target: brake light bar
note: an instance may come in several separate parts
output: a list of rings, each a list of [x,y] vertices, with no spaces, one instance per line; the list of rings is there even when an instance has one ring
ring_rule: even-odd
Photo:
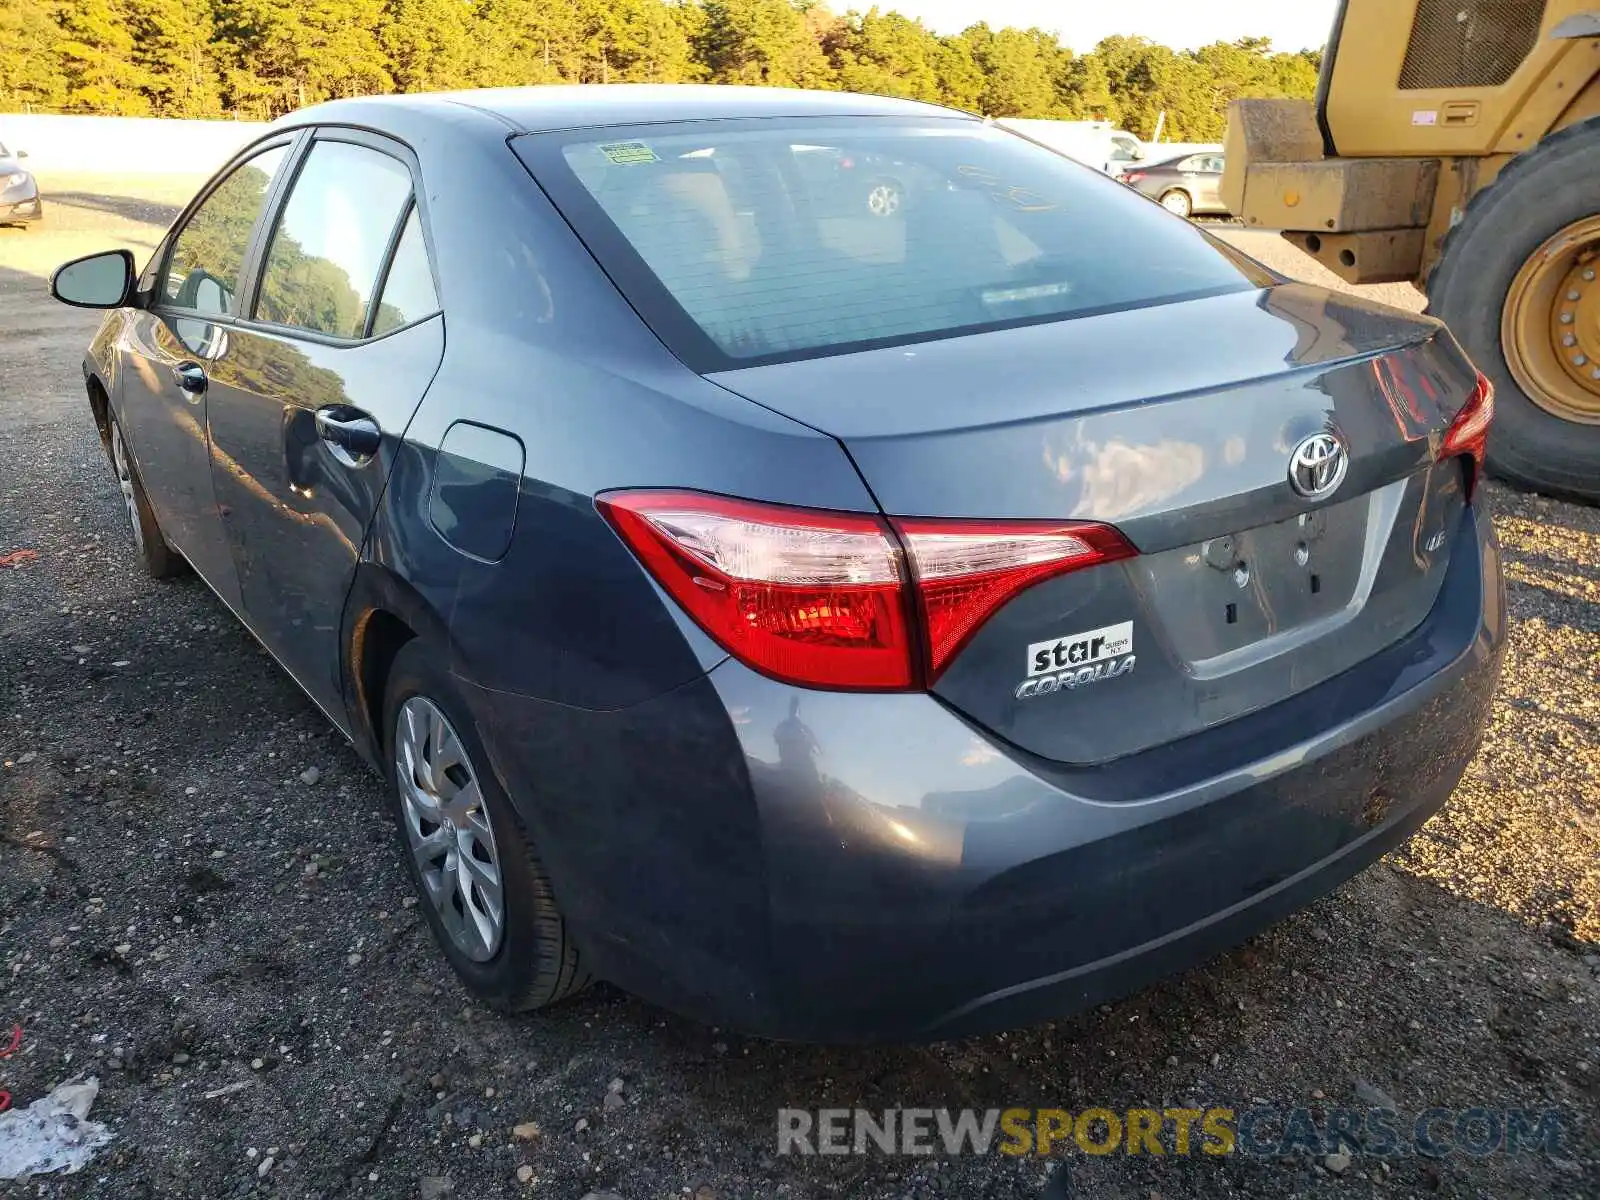
[[[1019,592],[1051,576],[1131,556],[1137,552],[1115,529],[1093,523],[895,519],[775,505],[683,491],[640,490],[610,493],[597,498],[597,506],[648,571],[709,635],[746,665],[785,682],[830,689],[904,691],[930,686],[986,619]]]
[[[1494,417],[1495,407],[1494,387],[1480,371],[1474,389],[1446,432],[1438,457],[1441,461],[1454,456],[1467,456],[1473,460],[1473,469],[1467,488],[1469,497],[1478,478],[1483,474],[1488,433]]]
[[[1033,584],[1065,572],[1133,556],[1137,552],[1113,527],[1085,523],[977,522],[893,519],[893,525],[907,551],[913,573],[923,629],[927,637],[929,680],[936,679],[975,631],[1006,602]]]

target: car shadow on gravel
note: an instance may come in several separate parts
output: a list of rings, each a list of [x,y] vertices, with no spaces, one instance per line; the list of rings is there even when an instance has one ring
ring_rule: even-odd
[[[134,197],[95,194],[78,191],[50,191],[42,193],[45,201],[48,205],[87,210],[119,217],[129,221],[152,225],[167,226],[182,212],[182,205],[145,200]]]

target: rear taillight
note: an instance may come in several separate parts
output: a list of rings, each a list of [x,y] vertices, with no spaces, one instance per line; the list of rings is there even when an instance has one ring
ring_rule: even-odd
[[[1141,171],[1126,172],[1121,178],[1124,182],[1131,183],[1136,183],[1146,178],[1146,173]]]
[[[1102,525],[1005,522],[961,522],[901,519],[893,521],[910,558],[922,623],[926,635],[929,680],[937,677],[976,631],[997,609],[1024,589],[1044,579],[1073,570],[1132,556],[1136,551],[1116,530]]]
[[[748,665],[779,680],[811,687],[860,690],[909,690],[931,684],[983,622],[1017,593],[1046,578],[1136,553],[1115,529],[1094,524],[910,519],[889,521],[873,516],[787,507],[679,491],[628,491],[598,497],[598,507],[658,583],[724,648]]]
[[[1469,456],[1473,461],[1473,468],[1468,487],[1468,494],[1483,470],[1488,432],[1494,416],[1494,389],[1489,380],[1479,372],[1474,389],[1447,431],[1438,456],[1441,460],[1457,456]]]

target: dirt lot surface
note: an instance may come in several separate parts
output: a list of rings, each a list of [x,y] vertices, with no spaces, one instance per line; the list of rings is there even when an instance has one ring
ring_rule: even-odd
[[[665,1014],[603,985],[551,1013],[507,1021],[471,1005],[455,984],[410,900],[377,781],[198,580],[157,586],[137,570],[118,497],[85,408],[78,363],[96,317],[49,303],[42,278],[51,264],[112,242],[148,250],[193,180],[46,178],[47,225],[0,232],[0,553],[37,552],[0,572],[0,1035],[19,1022],[23,1040],[0,1074],[18,1107],[79,1073],[102,1081],[94,1112],[116,1136],[83,1173],[0,1187],[4,1197],[510,1197],[733,1198],[1038,1197],[1048,1165],[1036,1159],[776,1156],[779,1107],[1247,1106],[1261,1100],[1322,1110],[1393,1097],[1404,1127],[1425,1108],[1564,1109],[1566,1136],[1558,1156],[1326,1157],[1067,1157],[1077,1195],[1112,1200],[1229,1196],[1590,1196],[1600,1194],[1600,982],[1600,512],[1489,487],[1508,564],[1513,639],[1487,742],[1450,805],[1403,851],[1245,948],[1142,994],[1082,1016],[998,1037],[912,1048],[826,1049],[748,1041]],[[1224,229],[1254,253],[1307,276],[1313,265],[1269,236]]]

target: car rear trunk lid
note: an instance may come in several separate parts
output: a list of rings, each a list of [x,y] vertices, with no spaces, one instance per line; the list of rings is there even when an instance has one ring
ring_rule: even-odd
[[[1264,291],[716,374],[717,383],[840,438],[886,513],[909,517],[1072,519],[1115,524],[1141,552],[1137,558],[1052,578],[1017,595],[980,628],[934,684],[935,694],[999,736],[1034,754],[1064,762],[1095,764],[1184,737],[1279,701],[1359,664],[1415,627],[1434,605],[1466,497],[1460,462],[1435,462],[1442,435],[1476,382],[1469,364],[1439,324],[1303,284]],[[1349,455],[1345,478],[1327,497],[1307,498],[1290,481],[1290,459],[1305,440],[1332,431]]]

